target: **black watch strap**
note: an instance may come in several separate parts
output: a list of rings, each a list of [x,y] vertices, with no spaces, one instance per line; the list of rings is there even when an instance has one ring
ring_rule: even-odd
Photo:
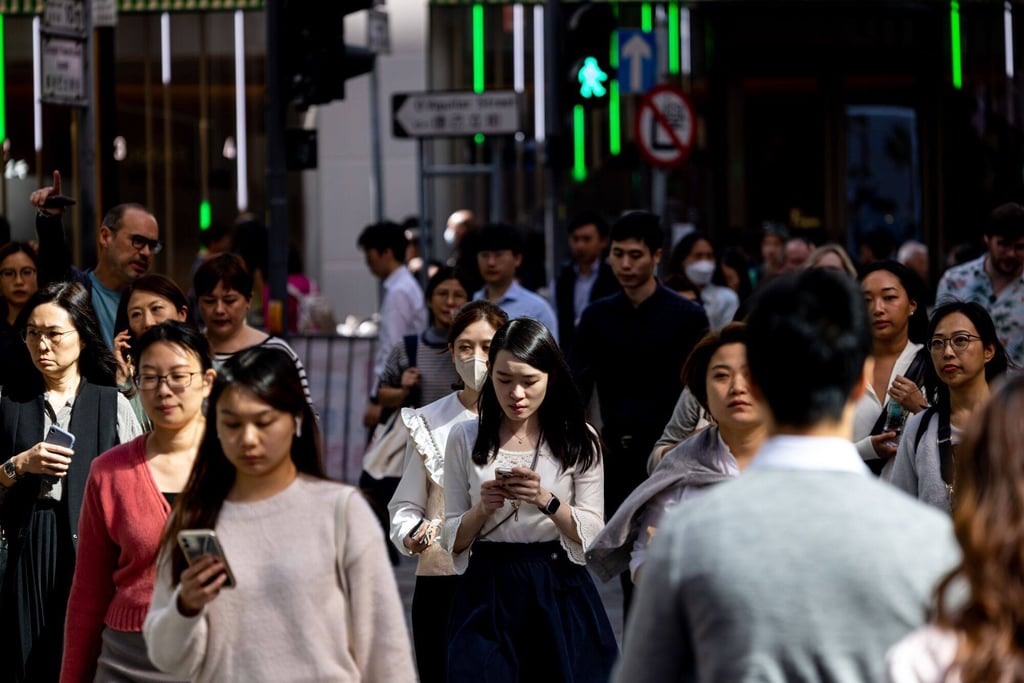
[[[540,508],[540,511],[544,514],[550,516],[556,513],[560,506],[560,501],[553,493],[548,502],[545,506]]]
[[[16,469],[13,458],[3,463],[3,469],[6,476],[13,481],[15,481],[19,478]]]

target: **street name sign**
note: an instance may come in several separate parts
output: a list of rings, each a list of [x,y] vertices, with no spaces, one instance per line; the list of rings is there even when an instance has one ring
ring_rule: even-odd
[[[455,91],[397,93],[392,96],[392,131],[395,138],[446,137],[458,137],[479,134],[491,135],[510,134],[520,130],[519,97],[513,90],[478,93]]]
[[[634,29],[619,29],[617,33],[619,62],[617,73],[621,93],[645,93],[657,84],[657,51],[655,33]]]
[[[45,103],[79,106],[85,106],[87,102],[84,84],[84,41],[44,35],[41,42],[42,64],[42,83],[41,98]]]
[[[652,164],[659,167],[668,168],[682,164],[688,155],[695,137],[696,121],[692,108],[687,97],[679,88],[669,85],[659,85],[649,91],[643,98],[637,110],[635,121],[635,137],[642,155]]]

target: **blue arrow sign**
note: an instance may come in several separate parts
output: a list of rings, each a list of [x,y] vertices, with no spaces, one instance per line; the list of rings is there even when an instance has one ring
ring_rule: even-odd
[[[621,93],[643,93],[655,86],[657,81],[657,55],[655,34],[634,29],[619,29],[617,33],[618,41],[619,64],[617,74]]]

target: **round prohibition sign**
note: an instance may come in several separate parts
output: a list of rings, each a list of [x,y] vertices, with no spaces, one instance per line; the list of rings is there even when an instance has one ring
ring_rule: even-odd
[[[667,168],[677,166],[685,161],[693,144],[695,133],[695,117],[688,99],[680,89],[671,85],[659,85],[648,91],[640,102],[635,118],[635,136],[642,154],[652,165]]]

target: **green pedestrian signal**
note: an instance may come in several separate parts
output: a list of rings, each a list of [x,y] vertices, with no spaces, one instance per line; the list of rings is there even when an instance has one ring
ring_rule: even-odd
[[[609,79],[608,74],[601,69],[596,58],[592,57],[586,57],[578,73],[578,80],[580,84],[580,95],[584,98],[599,98],[607,95],[607,89],[603,83]]]

